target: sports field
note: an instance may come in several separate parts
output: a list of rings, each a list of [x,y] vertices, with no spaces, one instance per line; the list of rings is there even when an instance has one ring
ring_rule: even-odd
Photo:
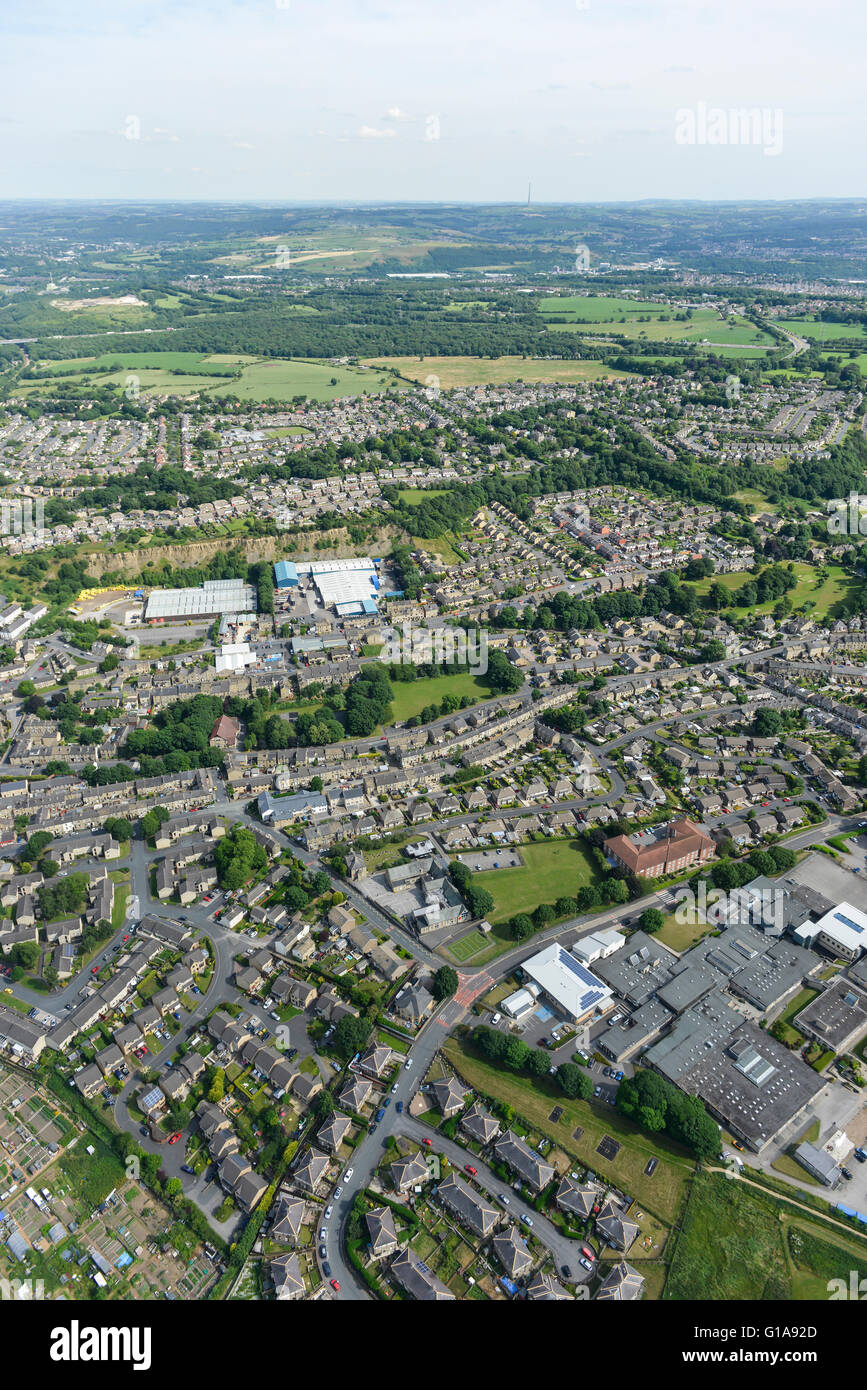
[[[773,347],[775,342],[770,336],[742,317],[723,319],[712,309],[700,308],[692,310],[690,316],[678,319],[677,315],[686,311],[661,303],[601,297],[584,298],[575,296],[544,299],[539,306],[540,315],[547,321],[552,331],[587,331],[597,334],[617,334],[649,341],[721,344],[731,347],[748,345]]]
[[[115,387],[120,393],[129,387],[129,375],[135,375],[142,395],[208,395],[216,399],[225,394],[253,401],[270,399],[285,400],[304,395],[314,400],[327,401],[339,397],[379,393],[390,386],[400,388],[400,384],[381,370],[339,366],[328,363],[295,359],[260,359],[245,355],[184,352],[112,353],[92,358],[66,359],[39,365],[40,378],[23,382],[21,388],[26,394],[40,394],[55,388],[58,376],[76,388],[86,384]]]
[[[592,861],[583,843],[576,839],[556,839],[525,844],[519,847],[523,865],[519,867],[481,871],[473,880],[493,895],[495,906],[489,918],[493,925],[519,913],[530,913],[542,903],[553,904],[560,896],[573,896],[579,887],[596,881],[597,875]]]
[[[854,585],[852,578],[839,566],[827,566],[828,576],[826,580],[819,580],[815,569],[809,565],[796,561],[794,566],[798,579],[797,585],[787,595],[795,609],[808,603],[810,617],[817,620],[832,614],[836,605],[849,594]],[[699,593],[706,593],[712,583],[717,582],[727,589],[736,590],[756,577],[747,572],[739,572],[710,577],[699,581],[695,586]],[[751,608],[737,608],[732,611],[740,615],[752,612],[760,614],[769,613],[774,607],[775,599]]]
[[[419,679],[409,682],[392,681],[393,697],[391,704],[393,721],[402,721],[419,714],[428,705],[439,705],[445,695],[452,695],[461,698],[466,694],[474,703],[491,697],[491,690],[468,671],[452,675],[445,675]]]
[[[434,384],[445,390],[454,387],[521,381],[526,383],[545,382],[563,382],[567,384],[619,377],[627,375],[595,360],[552,360],[505,356],[493,359],[465,356],[435,357],[395,357],[367,359],[372,364],[383,369],[396,368],[403,377],[425,384]]]
[[[806,319],[780,321],[782,326],[799,335],[819,343],[831,343],[840,339],[851,339],[867,343],[867,328],[861,323],[846,324]]]

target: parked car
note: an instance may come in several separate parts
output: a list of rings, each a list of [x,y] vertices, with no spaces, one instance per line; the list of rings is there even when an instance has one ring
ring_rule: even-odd
[[[530,1228],[532,1228],[534,1223],[531,1218],[525,1215],[520,1215],[520,1222]]]
[[[473,1176],[477,1176],[477,1168],[470,1164],[468,1162],[465,1166],[465,1171],[469,1174]]]
[[[403,1111],[404,1106],[402,1101],[398,1101],[396,1104],[396,1112],[400,1115]]]
[[[333,1195],[335,1200],[338,1200],[342,1194],[343,1188],[340,1184],[335,1190]]]
[[[582,1255],[586,1258],[592,1260],[594,1257],[593,1250],[586,1246],[582,1246],[581,1251]]]
[[[172,1145],[178,1142],[181,1138],[181,1132],[177,1132],[171,1136],[168,1141],[169,1145]]]
[[[505,1205],[510,1205],[510,1199],[508,1195],[504,1194],[500,1194],[500,1201]]]
[[[413,1058],[408,1058],[405,1063],[404,1069],[408,1071],[411,1069],[413,1062]]]
[[[565,1278],[571,1280],[573,1277],[571,1269],[569,1265],[562,1265],[562,1273]]]
[[[395,1082],[391,1089],[391,1094],[396,1094],[399,1088],[399,1082]]]
[[[330,1278],[331,1274],[331,1269],[330,1265],[327,1261],[323,1261],[322,1269],[325,1276]]]
[[[327,1251],[325,1245],[320,1245],[319,1250],[319,1255],[320,1259],[325,1260],[327,1255]]]
[[[338,1281],[333,1277],[330,1281],[332,1288],[336,1291],[340,1292],[340,1285]]]
[[[333,1207],[330,1203],[325,1210],[325,1215],[326,1219],[331,1218]]]
[[[423,1144],[428,1147],[432,1147],[432,1141],[429,1137],[425,1137],[421,1140]]]
[[[195,1171],[193,1167],[184,1163],[181,1167],[181,1171],[191,1175],[195,1175]]]
[[[351,1180],[353,1176],[355,1168],[351,1167],[346,1170],[344,1177],[344,1184],[348,1184]]]
[[[592,1272],[593,1267],[590,1261],[582,1257],[579,1262],[586,1270]]]

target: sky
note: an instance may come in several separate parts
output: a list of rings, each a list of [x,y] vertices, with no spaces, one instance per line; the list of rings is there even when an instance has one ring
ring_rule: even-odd
[[[864,0],[729,0],[531,0],[75,0],[0,0],[0,198],[524,202],[530,182],[535,202],[613,201],[662,198],[721,199],[860,197],[866,192],[867,90],[863,72],[867,19]],[[741,131],[740,110],[755,112]]]

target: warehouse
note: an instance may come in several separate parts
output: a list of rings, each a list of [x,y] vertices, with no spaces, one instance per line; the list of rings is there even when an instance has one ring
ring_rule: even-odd
[[[278,590],[297,589],[302,580],[313,587],[318,603],[324,608],[333,608],[340,617],[374,615],[378,612],[377,599],[380,583],[376,562],[367,557],[294,562],[281,560],[274,567],[275,582]]]
[[[212,618],[226,614],[256,613],[256,595],[253,587],[240,579],[208,580],[200,588],[154,589],[148,597],[144,619],[148,622],[181,622],[198,619]]]

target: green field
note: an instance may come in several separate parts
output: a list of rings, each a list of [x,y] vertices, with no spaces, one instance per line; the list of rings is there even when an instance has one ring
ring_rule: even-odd
[[[664,1295],[665,1299],[735,1301],[801,1299],[827,1299],[829,1278],[848,1278],[850,1269],[867,1272],[867,1243],[833,1229],[754,1189],[719,1174],[701,1173],[694,1180],[672,1256]]]
[[[519,850],[523,863],[522,867],[483,870],[473,880],[489,891],[494,898],[495,906],[489,917],[493,925],[517,914],[531,912],[542,903],[554,903],[559,896],[573,896],[577,889],[596,880],[596,870],[583,842],[576,839],[557,839],[520,845]]]
[[[713,309],[697,308],[688,319],[676,319],[677,308],[665,304],[616,298],[571,296],[543,299],[538,310],[553,332],[591,329],[598,334],[614,334],[660,342],[679,342],[721,344],[730,348],[739,346],[772,347],[775,340],[744,318],[722,319]]]
[[[832,343],[836,340],[845,339],[867,342],[867,328],[861,323],[846,324],[803,319],[780,320],[782,326],[799,335],[817,343]]]
[[[381,369],[396,368],[402,377],[427,384],[432,376],[443,390],[471,385],[496,384],[517,381],[574,383],[627,376],[597,360],[554,360],[506,356],[491,359],[469,356],[432,357],[397,356],[366,359]]]
[[[657,939],[674,951],[681,953],[689,948],[704,937],[711,929],[710,925],[704,920],[700,920],[692,924],[678,922],[674,913],[666,914],[664,925],[656,934]]]
[[[810,617],[815,620],[834,614],[835,607],[843,599],[848,597],[856,582],[839,566],[827,565],[828,578],[817,583],[815,569],[810,565],[796,561],[794,567],[798,580],[796,587],[788,593],[794,609],[807,604]],[[699,594],[706,593],[712,583],[717,582],[733,592],[755,577],[746,571],[712,576],[701,580],[695,586]],[[752,612],[759,614],[770,613],[776,602],[772,600],[751,609],[737,608],[732,610],[737,616]]]
[[[129,375],[137,376],[141,393],[184,396],[200,393],[217,398],[228,394],[244,400],[289,400],[300,395],[324,402],[338,397],[377,393],[400,384],[384,371],[334,365],[315,361],[279,359],[260,359],[245,355],[158,351],[141,353],[104,353],[100,357],[72,359],[40,364],[40,379],[22,382],[20,389],[26,394],[43,394],[54,387],[58,375],[76,388],[86,384],[115,386],[119,392],[127,388]]]
[[[417,679],[410,682],[392,681],[393,697],[391,704],[393,721],[401,722],[418,715],[428,705],[439,705],[445,695],[452,695],[461,698],[466,695],[474,702],[491,697],[491,690],[468,671],[456,674]]]
[[[486,936],[479,931],[475,929],[462,937],[450,942],[448,948],[450,953],[458,962],[462,963],[474,956],[488,944]]]

